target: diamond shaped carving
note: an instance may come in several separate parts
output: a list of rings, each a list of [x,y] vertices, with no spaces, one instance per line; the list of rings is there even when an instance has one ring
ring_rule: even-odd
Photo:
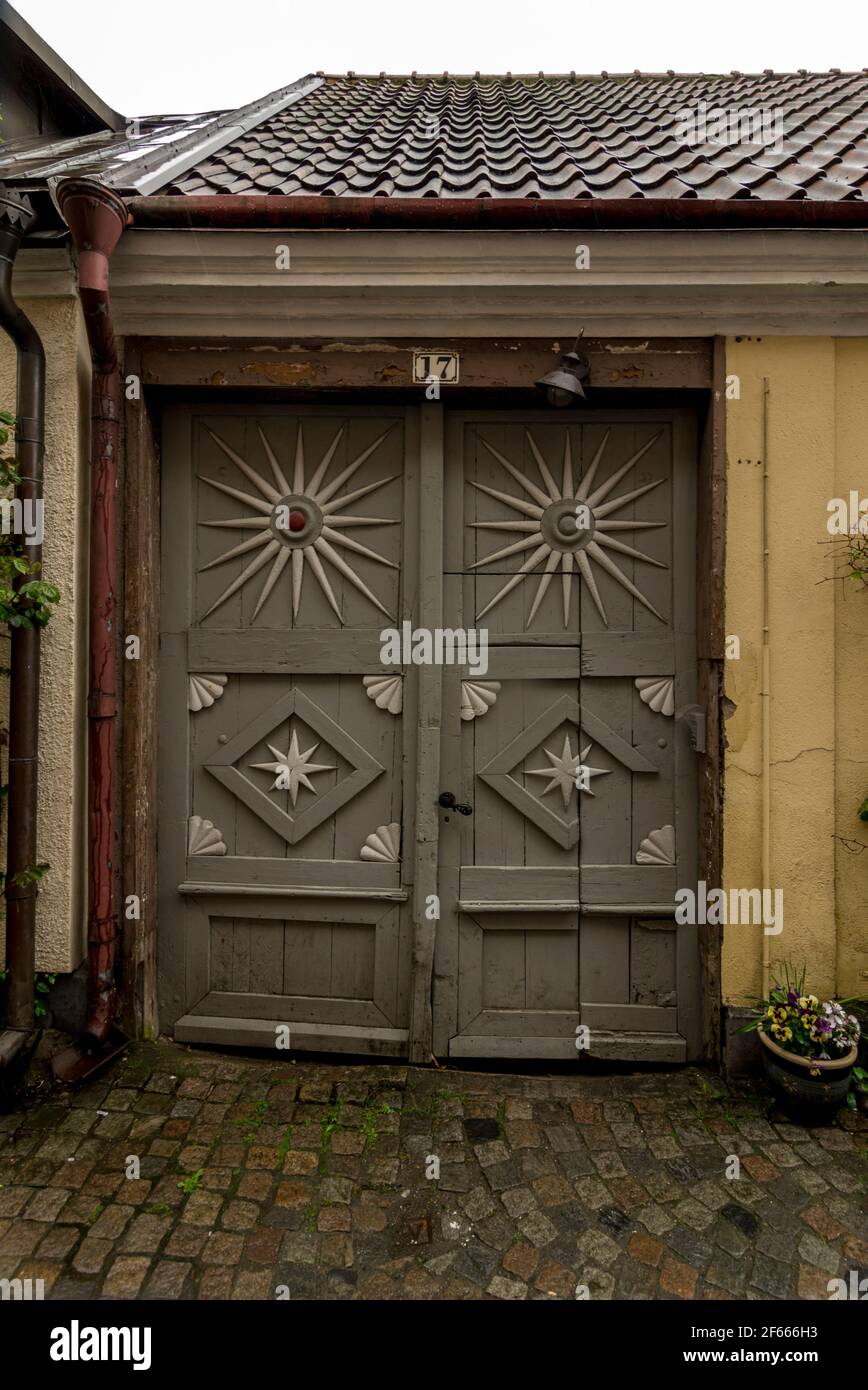
[[[384,767],[301,690],[294,688],[260,714],[230,741],[205,761],[204,766],[223,785],[290,844],[296,844],[385,771]],[[351,765],[352,771],[298,814],[287,812],[235,765],[294,714],[306,724]]]
[[[658,768],[611,729],[600,719],[568,696],[563,696],[478,772],[479,777],[563,848],[570,848],[579,842],[580,822],[578,814],[569,819],[561,816],[531,794],[513,775],[517,766],[541,743],[552,735],[565,722],[573,724],[632,772],[657,773]]]

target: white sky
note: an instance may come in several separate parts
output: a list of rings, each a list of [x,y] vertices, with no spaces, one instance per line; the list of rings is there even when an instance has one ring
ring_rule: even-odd
[[[861,0],[619,0],[410,0],[137,0],[13,0],[14,7],[100,97],[127,116],[239,106],[312,71],[403,72],[608,71],[753,71],[868,67],[868,2]]]

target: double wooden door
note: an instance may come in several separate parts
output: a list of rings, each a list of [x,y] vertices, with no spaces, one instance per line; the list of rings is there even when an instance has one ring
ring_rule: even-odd
[[[681,711],[695,701],[695,442],[686,412],[448,413],[435,403],[418,408],[170,407],[164,422],[160,784],[160,1022],[185,1040],[387,1055],[576,1058],[578,1047],[598,1056],[679,1060],[698,1054],[699,989],[695,928],[674,925],[674,889],[696,881],[696,758]],[[426,632],[436,655],[438,631],[443,665],[427,661]]]

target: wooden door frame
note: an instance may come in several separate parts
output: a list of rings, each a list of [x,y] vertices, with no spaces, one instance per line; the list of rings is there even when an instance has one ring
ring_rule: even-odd
[[[119,637],[123,674],[120,747],[121,849],[120,891],[123,915],[121,1008],[125,1028],[139,1037],[156,1035],[157,793],[156,767],[160,610],[160,401],[164,394],[192,400],[202,394],[236,403],[266,397],[282,404],[383,402],[384,393],[418,405],[423,392],[394,367],[392,359],[419,346],[410,340],[395,344],[324,345],[321,339],[269,351],[267,373],[250,380],[252,346],[237,345],[206,361],[201,343],[128,338],[124,346],[123,376],[137,380],[140,390],[125,393],[122,475],[124,495],[122,556],[123,616]],[[700,440],[697,464],[697,628],[698,700],[707,710],[707,752],[699,770],[699,872],[709,886],[721,886],[723,826],[723,709],[725,506],[725,344],[723,339],[600,340],[589,345],[593,386],[605,387],[606,405],[628,410],[633,403],[688,404],[697,410]],[[428,812],[416,828],[414,905],[414,977],[411,1004],[410,1061],[427,1062],[431,1055],[433,953],[436,922],[425,917],[426,898],[436,891],[436,794],[439,775],[439,670],[433,667],[423,681],[416,743],[425,782],[418,806],[430,797]],[[461,386],[449,388],[447,407],[486,404],[502,409],[505,389],[516,392],[516,409],[526,408],[534,366],[550,362],[551,340],[461,340],[473,363]],[[421,448],[430,508],[419,552],[420,591],[428,626],[442,609],[442,479],[438,493],[437,470],[442,467],[442,411],[421,404]],[[699,928],[704,1052],[708,1061],[719,1061],[721,1041],[721,929]],[[131,636],[138,638],[138,656],[127,656]],[[316,356],[316,370],[305,379],[303,366]]]

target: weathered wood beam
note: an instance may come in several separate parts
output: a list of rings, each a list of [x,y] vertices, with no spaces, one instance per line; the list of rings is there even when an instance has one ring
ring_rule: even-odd
[[[439,348],[460,354],[460,383],[441,387],[441,398],[455,400],[471,389],[532,389],[535,381],[557,363],[560,352],[570,350],[573,342],[557,338],[471,339],[457,337],[435,343],[422,340],[365,341],[318,340],[227,347],[224,341],[139,339],[145,385],[229,389],[237,388],[327,390],[389,389],[409,393],[412,398],[424,400],[424,387],[412,383],[413,352]],[[667,389],[709,389],[712,383],[712,340],[699,338],[587,339],[581,344],[591,363],[590,388]]]

